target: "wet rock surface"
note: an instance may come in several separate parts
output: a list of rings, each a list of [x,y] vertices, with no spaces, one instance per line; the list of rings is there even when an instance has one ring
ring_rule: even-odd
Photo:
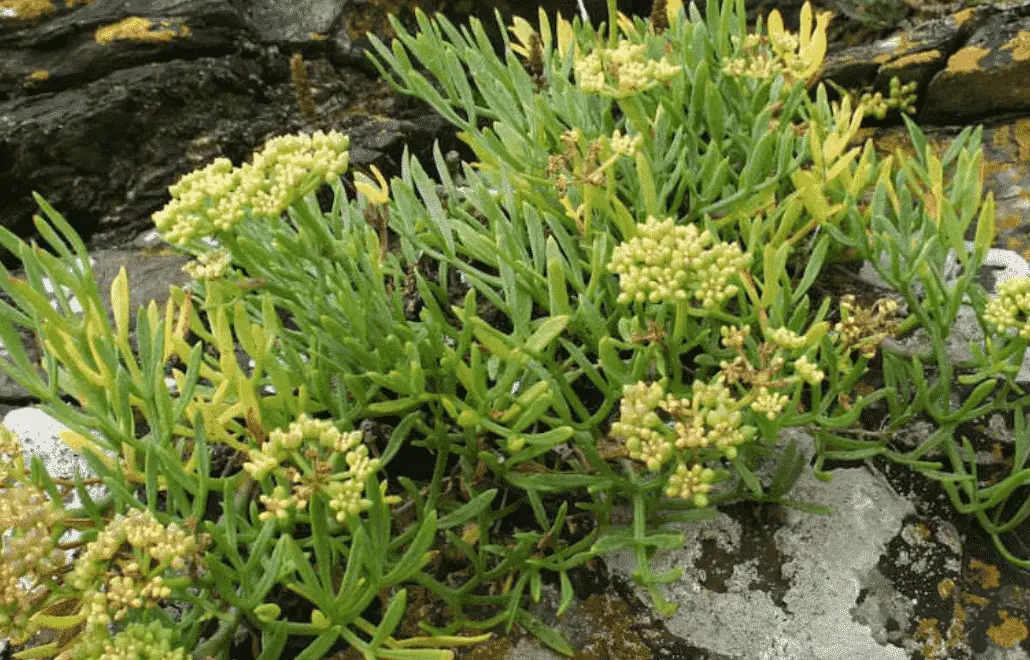
[[[122,263],[128,269],[133,310],[153,299],[163,306],[169,284],[183,285],[182,258],[162,252],[146,234],[153,227],[149,216],[168,200],[167,187],[185,173],[221,155],[238,164],[269,136],[304,130],[340,130],[352,135],[352,163],[394,173],[404,144],[423,156],[437,138],[445,151],[457,145],[444,122],[418,103],[393,96],[364,59],[366,29],[387,35],[387,12],[446,9],[459,21],[474,14],[491,26],[493,9],[531,14],[534,8],[511,2],[365,0],[331,1],[152,0],[40,3],[0,0],[0,224],[23,237],[34,236],[32,190],[44,195],[87,240],[104,300]],[[995,660],[1029,658],[1030,576],[1001,558],[975,521],[958,514],[937,485],[886,461],[833,466],[830,485],[806,478],[794,496],[833,507],[827,517],[777,507],[727,506],[714,521],[682,527],[687,546],[658,556],[658,569],[680,565],[685,577],[665,590],[681,609],[667,620],[656,614],[629,578],[633,563],[618,555],[576,574],[577,600],[561,618],[555,618],[556,591],[547,589],[535,613],[567,634],[580,660],[669,658],[676,660],[863,658],[970,658]],[[871,87],[885,92],[892,77],[918,82],[918,118],[939,154],[971,120],[984,123],[986,190],[998,200],[999,247],[1030,253],[1030,0],[1017,0],[961,8],[957,2],[901,12],[911,24],[863,45],[832,44],[824,76],[848,88]],[[465,653],[467,659],[559,657],[519,629]],[[1011,455],[1012,439],[1004,421],[990,420],[978,431],[977,454],[987,469]],[[303,55],[317,110],[312,119],[300,111],[290,74],[290,56]],[[0,412],[33,411],[31,395],[5,376],[0,376]],[[15,429],[28,443],[38,429],[40,452],[48,457],[55,435],[49,425],[20,412],[8,415],[12,428],[27,418],[34,429]],[[894,123],[864,132],[883,152],[906,148],[905,132]],[[751,9],[780,7],[788,24],[795,23],[801,1],[749,2]],[[1005,540],[1016,553],[1030,557],[1030,530],[1024,526]],[[553,2],[547,8],[575,14],[575,2]],[[647,12],[650,2],[620,3],[627,11]],[[913,445],[925,431],[916,423],[905,434]],[[30,333],[21,334],[32,359],[39,359]],[[587,9],[599,16],[604,2],[593,0]],[[17,265],[13,255],[0,251],[8,268]]]

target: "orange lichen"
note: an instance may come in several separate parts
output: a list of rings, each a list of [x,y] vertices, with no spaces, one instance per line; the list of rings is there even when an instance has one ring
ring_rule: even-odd
[[[970,577],[970,582],[978,582],[986,589],[997,589],[1000,585],[1000,572],[997,566],[983,562],[977,559],[972,559],[969,564],[969,568],[977,574]]]
[[[1030,31],[1019,31],[1013,39],[1000,47],[1001,50],[1012,50],[1012,61],[1023,61],[1030,60]]]
[[[116,23],[103,26],[97,29],[95,33],[95,40],[101,44],[109,44],[117,40],[127,40],[147,42],[166,42],[176,37],[183,37],[189,34],[189,28],[180,22],[174,28],[171,21],[163,20],[160,24],[162,29],[152,30],[153,24],[151,20],[136,16],[131,16]]]
[[[8,10],[13,12],[12,18],[20,20],[31,20],[45,15],[49,15],[55,12],[55,8],[53,4],[50,0],[0,0],[0,9]],[[9,15],[6,11],[0,17]]]
[[[962,26],[972,18],[975,14],[975,10],[972,8],[968,8],[952,14],[952,17],[956,24],[956,26]]]
[[[947,66],[947,70],[954,73],[966,73],[974,71],[978,69],[981,60],[990,53],[989,49],[977,46],[969,46],[961,49],[952,55],[949,59]]]
[[[919,52],[903,56],[886,64],[884,67],[890,69],[908,67],[935,61],[941,57],[941,52],[936,49],[932,50]]]
[[[999,616],[1001,621],[998,625],[989,627],[986,632],[987,636],[998,645],[1004,648],[1012,648],[1026,639],[1030,634],[1025,621],[1010,616],[1006,610],[999,610]]]

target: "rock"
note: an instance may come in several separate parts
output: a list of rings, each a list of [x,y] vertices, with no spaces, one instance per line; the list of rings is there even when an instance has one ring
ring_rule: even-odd
[[[1012,11],[1004,12],[992,17],[976,30],[963,47],[950,56],[944,69],[935,75],[927,90],[924,108],[919,120],[932,122],[947,118],[952,121],[975,118],[1007,111],[1024,111],[1030,108],[1030,17],[1021,16],[1022,12]]]
[[[238,165],[270,136],[302,131],[337,130],[351,134],[355,166],[375,163],[387,174],[397,173],[404,141],[418,155],[427,155],[434,139],[444,137],[444,152],[454,146],[443,130],[447,124],[415,101],[396,101],[384,83],[351,65],[333,66],[334,43],[323,32],[344,21],[338,3],[278,4],[267,2],[241,11],[228,0],[145,0],[134,3],[84,3],[31,15],[0,16],[0,224],[23,238],[35,236],[31,216],[38,211],[30,193],[40,192],[87,241],[108,247],[123,247],[152,227],[151,215],[169,200],[167,188],[183,175],[223,155]],[[301,116],[290,73],[290,58],[295,50],[303,54],[317,113],[311,120]],[[0,249],[5,266],[16,266],[15,257]]]
[[[908,654],[896,646],[883,644],[875,639],[882,620],[865,624],[855,621],[851,611],[863,591],[875,580],[872,576],[888,542],[901,531],[905,517],[913,512],[912,504],[896,495],[878,475],[861,468],[835,470],[832,483],[826,485],[806,474],[792,494],[797,499],[831,506],[833,512],[826,517],[787,509],[784,526],[755,530],[755,521],[740,522],[724,512],[713,520],[689,525],[671,525],[687,537],[683,550],[660,552],[653,563],[655,573],[674,567],[684,568],[684,578],[662,589],[664,595],[680,607],[666,622],[670,632],[692,645],[729,658],[766,658],[770,660],[907,660]],[[628,579],[636,564],[629,553],[620,553],[605,561],[613,572]],[[732,510],[742,516],[740,506]]]
[[[873,43],[838,50],[827,56],[823,77],[851,90],[870,86],[886,95],[891,78],[897,77],[903,82],[918,81],[918,119],[921,124],[959,124],[1012,111],[1025,111],[1030,105],[1030,0],[1009,0],[965,8],[950,15],[926,22]]]

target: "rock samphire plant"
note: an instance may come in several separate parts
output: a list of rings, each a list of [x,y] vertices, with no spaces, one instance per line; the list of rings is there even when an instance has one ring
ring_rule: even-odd
[[[97,658],[321,657],[349,646],[365,658],[436,659],[517,623],[567,655],[570,644],[525,608],[553,583],[563,612],[574,598],[570,571],[615,550],[636,556],[635,579],[666,614],[661,588],[680,574],[651,572],[652,554],[684,543],[668,523],[709,518],[722,503],[745,500],[822,510],[789,494],[806,469],[827,480],[824,462],[886,457],[940,482],[958,509],[976,517],[1010,561],[1030,565],[1007,550],[1002,538],[1030,515],[1026,393],[1015,380],[1030,338],[1030,280],[1008,280],[990,300],[975,278],[994,237],[994,202],[981,194],[980,130],[967,129],[941,154],[908,122],[914,154],[878,157],[871,144],[853,145],[866,107],[846,96],[833,101],[816,79],[826,50],[827,16],[803,8],[799,33],[788,32],[776,11],[749,33],[742,1],[709,1],[704,9],[661,2],[649,21],[621,16],[610,1],[607,24],[515,19],[500,57],[479,22],[464,28],[420,13],[416,35],[398,23],[392,48],[374,40],[376,65],[398,92],[419,96],[455,125],[475,159],[453,174],[438,150],[429,166],[405,155],[401,175],[388,181],[376,169],[344,179],[349,141],[337,133],[276,137],[239,168],[222,158],[180,180],[154,221],[167,242],[194,256],[188,289],[172,287],[163,315],[155,303],[137,311],[131,339],[126,272],[111,284],[111,313],[104,309],[82,240],[42,198],[36,224],[50,251],[0,230],[0,242],[24,262],[25,278],[0,281],[13,304],[0,305],[0,336],[9,354],[0,367],[42,401],[41,408],[69,428],[61,438],[85,457],[96,476],[56,479],[7,432],[0,436],[0,524],[5,530],[0,578],[0,633],[25,646],[17,657]],[[1013,421],[1008,471],[980,474],[967,423],[995,413]],[[867,261],[892,290],[878,299],[832,293],[825,275]],[[962,309],[971,309],[986,338],[963,362],[948,353],[951,329]],[[893,434],[916,420],[935,431],[913,448],[899,447]],[[33,332],[43,359],[32,365],[14,324]],[[899,337],[925,334],[923,349],[902,351]],[[812,461],[795,439],[812,437]]]

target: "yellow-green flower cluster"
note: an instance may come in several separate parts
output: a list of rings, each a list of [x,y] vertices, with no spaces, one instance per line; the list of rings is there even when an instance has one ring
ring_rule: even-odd
[[[222,249],[201,253],[196,259],[184,265],[181,270],[196,280],[207,280],[216,279],[223,276],[229,268],[231,261],[231,257],[227,251]]]
[[[646,223],[638,226],[638,235],[614,248],[609,269],[621,276],[619,302],[682,302],[693,298],[701,302],[703,308],[712,308],[737,293],[738,287],[731,283],[740,269],[747,267],[751,256],[742,252],[736,243],[714,242],[714,236],[707,230],[700,233],[695,225],[677,226],[671,218],[661,221],[649,216]]]
[[[751,404],[751,409],[758,414],[763,414],[770,420],[775,420],[777,416],[781,413],[790,399],[787,395],[777,392],[766,387],[759,387]]]
[[[669,478],[666,492],[667,496],[692,500],[695,506],[702,508],[708,505],[708,494],[711,490],[715,477],[715,471],[710,468],[704,468],[699,464],[695,464],[688,468],[684,463],[679,463],[676,469]]]
[[[825,377],[824,373],[816,364],[812,362],[805,356],[801,356],[793,362],[794,373],[803,381],[811,385],[817,385],[823,381]]]
[[[185,650],[175,645],[176,632],[163,626],[157,620],[148,624],[134,623],[130,624],[113,636],[104,628],[94,630],[92,634],[82,636],[72,648],[57,656],[56,660],[186,660],[188,656]]]
[[[379,461],[369,457],[368,447],[362,443],[362,431],[341,432],[329,420],[314,420],[303,414],[285,430],[274,430],[259,450],[252,451],[244,468],[254,479],[261,479],[272,473],[288,482],[289,486],[281,481],[273,489],[272,494],[259,496],[265,510],[260,514],[262,519],[277,517],[285,520],[292,511],[304,511],[311,497],[318,491],[327,495],[329,508],[335,512],[338,521],[343,522],[348,514],[357,514],[367,509],[371,503],[365,497],[365,484],[369,476],[379,468]]]
[[[155,607],[171,595],[171,589],[165,584],[169,571],[181,571],[200,562],[203,549],[195,536],[184,531],[177,524],[163,525],[148,510],[132,509],[128,514],[114,518],[85,548],[76,560],[67,581],[69,585],[82,592],[81,602],[88,629],[124,619],[130,611]]]
[[[612,435],[623,439],[630,457],[646,464],[650,470],[657,471],[672,455],[673,445],[659,430],[662,423],[655,410],[663,401],[664,390],[661,384],[640,382],[624,387],[620,408],[620,419],[612,425]]]
[[[152,217],[156,226],[166,242],[182,246],[194,239],[214,235],[242,222],[247,216],[277,217],[294,202],[304,197],[322,183],[330,183],[347,170],[349,138],[341,133],[316,131],[313,135],[285,135],[268,140],[262,151],[254,154],[253,161],[237,169],[226,158],[219,158],[206,167],[186,175],[169,189],[173,199]]]
[[[985,310],[984,319],[1002,333],[1012,329],[1018,330],[1019,336],[1030,341],[1030,277],[1017,277],[1006,280],[997,286],[997,296],[988,302]]]
[[[692,386],[692,395],[688,398],[679,398],[669,395],[662,407],[676,419],[674,427],[676,447],[683,450],[688,449],[694,450],[712,447],[719,449],[729,460],[735,458],[739,446],[755,435],[756,429],[743,423],[744,402],[734,398],[723,377],[720,373],[711,382],[695,381]]]
[[[681,67],[673,64],[665,59],[654,60],[647,57],[647,45],[634,43],[622,38],[614,49],[596,48],[584,57],[578,58],[575,64],[576,81],[583,90],[590,93],[617,98],[623,98],[640,92],[670,80],[681,73]]]
[[[823,12],[814,17],[810,2],[806,2],[802,8],[799,32],[795,34],[784,29],[783,21],[779,11],[775,10],[768,17],[768,36],[764,38],[758,35],[747,35],[744,39],[740,55],[727,61],[723,69],[728,75],[767,79],[781,72],[795,80],[808,80],[818,71],[822,64],[827,48],[827,32],[830,16],[830,12]]]

